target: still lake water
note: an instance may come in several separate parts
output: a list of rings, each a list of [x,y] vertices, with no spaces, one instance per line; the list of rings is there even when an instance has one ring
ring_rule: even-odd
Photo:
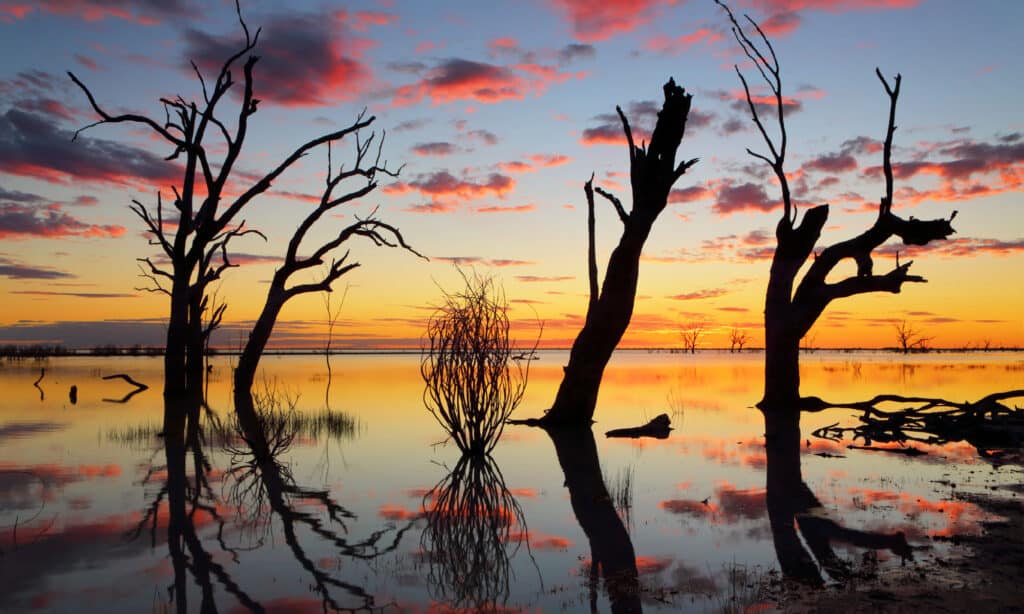
[[[618,352],[607,369],[593,428],[597,458],[566,469],[544,430],[509,425],[487,464],[466,464],[422,403],[423,387],[417,355],[346,355],[333,357],[330,390],[323,356],[265,356],[265,385],[297,410],[270,474],[246,456],[246,441],[231,429],[230,357],[215,357],[206,400],[215,419],[205,419],[201,449],[186,458],[188,523],[184,540],[168,540],[168,456],[162,437],[161,358],[79,357],[3,363],[0,367],[0,611],[305,611],[365,607],[404,612],[514,611],[605,611],[622,606],[608,595],[613,579],[591,580],[593,558],[631,550],[639,580],[631,587],[644,611],[720,611],[744,597],[744,579],[774,573],[781,565],[766,505],[766,462],[763,415],[753,407],[762,388],[762,354]],[[799,476],[824,507],[816,513],[857,532],[904,533],[918,561],[942,555],[951,545],[943,536],[976,531],[984,512],[954,495],[1023,480],[1020,466],[988,463],[968,443],[917,447],[929,453],[918,457],[860,450],[810,435],[817,426],[858,423],[854,411],[835,409],[802,416]],[[1018,354],[911,355],[818,352],[804,356],[802,393],[839,401],[865,400],[882,393],[975,400],[994,392],[1024,387],[1024,359]],[[566,352],[543,352],[531,368],[528,391],[512,418],[538,417],[554,398]],[[588,536],[582,525],[608,526],[575,512],[580,496],[604,493],[586,510],[614,509],[629,538],[610,545],[607,533]],[[674,429],[668,439],[606,439],[604,431],[644,423],[661,412],[670,414]],[[444,522],[429,524],[421,513],[441,500],[460,502]],[[121,404],[131,385],[101,376],[124,372],[152,387]],[[864,547],[833,543],[836,555],[854,565],[866,560]],[[901,565],[900,557],[885,547],[873,553],[880,566]],[[193,489],[197,466],[206,487]],[[69,402],[70,385],[78,387],[77,404]],[[42,365],[47,371],[38,388],[33,386]]]

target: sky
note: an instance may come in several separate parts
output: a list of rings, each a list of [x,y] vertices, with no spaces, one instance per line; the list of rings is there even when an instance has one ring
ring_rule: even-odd
[[[533,342],[543,321],[542,347],[568,347],[582,323],[587,299],[585,182],[589,177],[629,205],[628,150],[614,109],[620,105],[640,140],[653,126],[665,83],[671,76],[694,97],[679,157],[701,159],[678,182],[644,249],[635,314],[621,347],[679,347],[682,329],[702,327],[698,348],[727,347],[733,329],[746,332],[749,346],[763,345],[762,308],[780,206],[778,186],[767,167],[745,151],[766,151],[748,112],[734,66],[740,65],[761,97],[767,92],[735,42],[723,11],[710,0],[605,0],[288,2],[241,1],[242,14],[251,31],[261,27],[254,84],[260,110],[253,116],[234,185],[241,190],[306,141],[352,123],[364,108],[390,168],[401,170],[369,195],[322,220],[304,245],[309,248],[374,210],[426,258],[353,240],[349,259],[362,265],[337,282],[331,301],[344,301],[331,344],[337,349],[417,347],[443,292],[460,289],[459,266],[500,280],[521,343]],[[736,0],[731,6],[761,23],[773,42],[781,65],[789,146],[786,166],[799,213],[828,202],[831,213],[820,247],[855,235],[871,224],[884,188],[880,153],[889,102],[873,71],[903,75],[894,150],[897,214],[925,219],[956,216],[952,240],[915,250],[892,242],[876,251],[875,272],[891,270],[898,252],[928,284],[906,284],[901,294],[870,294],[833,302],[805,340],[813,347],[883,347],[896,345],[895,323],[907,322],[937,347],[1024,346],[1024,120],[1021,109],[1024,3],[911,0]],[[103,124],[71,136],[98,119],[66,73],[78,75],[105,108],[163,119],[160,97],[202,98],[191,60],[212,83],[215,68],[242,40],[234,2],[178,0],[0,0],[0,343],[58,343],[71,346],[162,344],[168,302],[141,275],[135,259],[158,256],[128,205],[168,200],[182,176],[168,146],[138,126]],[[241,347],[292,232],[323,189],[328,154],[322,148],[302,159],[239,216],[267,237],[246,236],[233,243],[233,267],[215,289],[228,308],[217,345]],[[316,347],[325,344],[327,309],[324,295],[308,295],[288,303],[271,340],[276,347]],[[598,263],[601,273],[622,227],[609,202],[597,200]],[[333,161],[353,160],[354,140],[332,147]],[[237,97],[223,102],[226,122],[236,113]]]

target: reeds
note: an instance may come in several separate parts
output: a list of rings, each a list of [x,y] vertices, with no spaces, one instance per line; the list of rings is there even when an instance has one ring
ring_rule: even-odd
[[[527,352],[518,351],[509,339],[510,321],[508,315],[508,303],[502,290],[492,278],[460,271],[465,285],[462,291],[450,293],[444,291],[444,302],[429,319],[420,370],[425,382],[424,404],[464,453],[485,454],[492,450],[502,432],[505,422],[522,398],[528,378],[529,362],[537,343]]]

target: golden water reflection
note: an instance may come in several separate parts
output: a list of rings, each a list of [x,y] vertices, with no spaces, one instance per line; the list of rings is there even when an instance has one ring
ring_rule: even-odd
[[[2,364],[0,378],[0,611],[117,608],[131,610],[164,608],[171,585],[196,593],[187,603],[196,606],[209,600],[220,610],[323,605],[311,590],[309,565],[372,596],[373,603],[424,611],[446,594],[433,588],[423,563],[423,495],[456,469],[459,455],[422,404],[423,387],[417,355],[333,356],[329,397],[323,356],[267,356],[263,385],[289,397],[306,421],[280,460],[294,482],[331,500],[351,514],[342,530],[315,501],[293,497],[289,506],[359,543],[383,528],[412,526],[395,549],[369,562],[350,556],[307,528],[295,529],[306,563],[298,563],[282,534],[281,515],[265,514],[268,532],[261,540],[246,532],[245,521],[261,510],[231,504],[224,489],[237,436],[210,434],[204,442],[211,506],[190,516],[197,541],[235,586],[214,580],[205,596],[193,582],[175,583],[176,560],[166,545],[169,509],[158,504],[145,532],[132,538],[168,477],[163,438],[159,358],[78,358]],[[737,563],[766,570],[780,567],[766,502],[767,468],[763,416],[752,407],[761,393],[761,354],[710,353],[693,355],[620,352],[606,371],[594,427],[600,477],[619,514],[630,511],[625,526],[632,549],[639,602],[620,590],[613,603],[640,604],[644,610],[706,609],[729,584]],[[829,517],[847,529],[904,535],[918,558],[943,555],[949,535],[976,530],[984,512],[954,495],[1003,484],[1014,475],[979,458],[972,446],[963,443],[922,448],[929,454],[915,458],[845,448],[848,443],[810,438],[812,429],[854,417],[844,409],[803,416],[799,454],[802,479]],[[550,610],[589,608],[592,597],[609,609],[608,591],[591,592],[592,543],[573,508],[564,473],[548,435],[536,428],[508,427],[492,457],[523,516],[502,539],[530,547],[509,549],[507,607]],[[1019,354],[917,355],[817,353],[804,357],[802,392],[841,402],[867,399],[881,392],[965,400],[1024,386],[1024,362]],[[527,393],[513,417],[537,417],[554,397],[566,354],[546,351],[532,367]],[[207,400],[212,413],[226,423],[233,408],[229,356],[214,358]],[[669,413],[675,429],[669,439],[607,440],[603,431],[640,424],[660,413]],[[116,404],[132,386],[102,376],[124,372],[151,388]],[[862,553],[854,546],[837,544],[835,554],[853,559]],[[899,557],[880,549],[878,565],[899,564]],[[185,467],[188,481],[197,477],[193,458]],[[77,386],[77,403],[69,402],[71,385]],[[630,475],[628,488],[615,476]]]

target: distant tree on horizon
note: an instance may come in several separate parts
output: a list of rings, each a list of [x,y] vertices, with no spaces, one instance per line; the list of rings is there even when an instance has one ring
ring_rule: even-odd
[[[902,218],[893,213],[893,171],[891,159],[896,107],[902,76],[897,75],[892,86],[876,67],[876,73],[889,99],[888,123],[883,149],[885,188],[874,224],[859,235],[814,251],[829,214],[829,205],[825,204],[808,209],[799,225],[784,166],[787,144],[782,85],[779,63],[770,41],[755,21],[746,17],[761,41],[757,44],[745,33],[729,7],[720,0],[715,0],[728,14],[735,38],[770,90],[771,108],[778,121],[778,140],[769,135],[743,72],[734,67],[743,86],[752,118],[769,151],[768,156],[748,149],[748,153],[771,167],[780,186],[783,214],[776,228],[776,248],[773,255],[765,302],[765,391],[757,407],[773,411],[795,411],[801,406],[799,387],[799,343],[830,303],[836,299],[873,292],[900,293],[903,283],[923,283],[924,277],[908,274],[912,261],[900,263],[897,253],[894,269],[882,275],[873,273],[872,251],[895,235],[908,245],[924,245],[932,241],[945,239],[954,232],[951,223],[956,211],[947,219],[923,220]],[[854,260],[857,274],[831,283],[826,279],[844,259]],[[813,252],[815,256],[799,281],[797,276]]]
[[[902,353],[907,354],[914,351],[927,351],[930,343],[934,337],[924,336],[923,331],[915,325],[908,323],[905,319],[894,324],[895,333],[897,337],[898,347]]]
[[[691,353],[695,353],[699,341],[705,330],[706,324],[702,321],[694,321],[687,324],[681,329],[680,334],[684,351]]]

